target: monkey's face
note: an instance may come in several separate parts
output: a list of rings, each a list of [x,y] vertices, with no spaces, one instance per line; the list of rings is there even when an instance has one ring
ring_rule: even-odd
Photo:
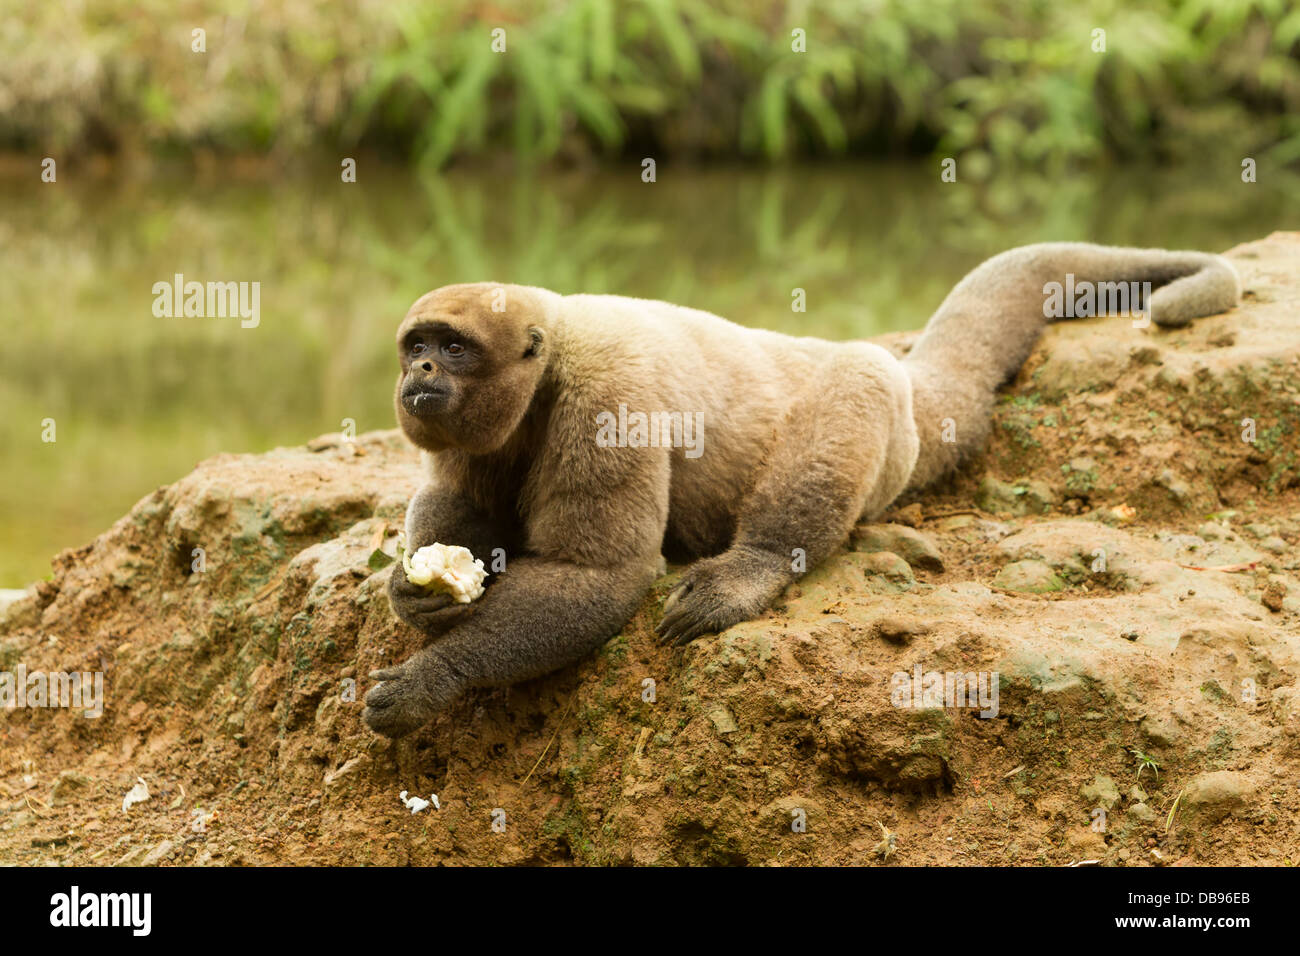
[[[413,305],[398,330],[397,343],[400,368],[394,401],[399,425],[414,444],[431,452],[455,447],[475,454],[499,449],[519,425],[532,400],[546,365],[543,307],[526,288],[483,283],[445,287],[426,294]]]

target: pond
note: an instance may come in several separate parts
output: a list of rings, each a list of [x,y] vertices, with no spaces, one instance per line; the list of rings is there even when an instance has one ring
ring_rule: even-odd
[[[297,445],[352,418],[359,431],[392,427],[393,333],[410,302],[432,287],[459,281],[488,280],[664,299],[718,313],[743,324],[840,339],[920,326],[959,277],[989,255],[1018,244],[1053,239],[1220,250],[1294,224],[1298,203],[1282,189],[1240,183],[1238,169],[1133,171],[1058,180],[1011,179],[984,186],[940,182],[936,163],[703,170],[660,165],[655,183],[641,182],[640,167],[543,174],[459,171],[432,178],[362,162],[355,185],[341,183],[337,167],[324,162],[270,181],[256,173],[156,171],[147,175],[101,171],[87,181],[61,166],[58,184],[40,184],[34,176],[0,179],[0,273],[5,280],[0,386],[4,472],[0,488],[0,588],[49,576],[49,558],[61,549],[86,543],[154,488],[180,477],[207,455]],[[260,283],[259,321],[156,315],[154,286],[180,273],[188,280]],[[806,312],[791,310],[794,289],[806,294]]]

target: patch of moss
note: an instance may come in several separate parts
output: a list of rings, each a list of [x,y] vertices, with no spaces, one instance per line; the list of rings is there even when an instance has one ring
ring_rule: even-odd
[[[1095,487],[1099,479],[1099,474],[1095,467],[1080,470],[1074,468],[1068,462],[1060,467],[1065,480],[1066,491],[1072,497],[1087,497]]]
[[[1228,701],[1231,697],[1214,679],[1210,679],[1201,685],[1200,691],[1207,700],[1216,701]]]
[[[581,813],[571,804],[561,812],[553,813],[543,820],[541,831],[543,835],[566,846],[576,861],[584,863],[594,863],[595,845],[586,834]]]

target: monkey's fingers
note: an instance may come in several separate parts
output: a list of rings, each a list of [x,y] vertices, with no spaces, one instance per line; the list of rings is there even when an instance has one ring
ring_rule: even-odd
[[[682,646],[711,631],[708,627],[684,620],[669,622],[667,627],[661,624],[659,631],[661,643],[676,647]]]
[[[402,565],[399,561],[393,565],[388,584],[390,591],[403,596],[412,597],[417,597],[427,593],[423,586],[415,584],[409,580]]]
[[[679,582],[669,594],[665,600],[663,606],[663,611],[666,616],[676,605],[676,604],[693,589],[694,583],[688,571],[686,576]]]
[[[695,588],[693,569],[689,569],[678,584],[669,594],[663,604],[664,615],[656,630],[663,644],[682,644],[687,642],[699,633],[682,639],[682,633],[691,616],[689,608],[684,609],[682,602],[687,600]]]
[[[411,616],[426,619],[440,611],[452,608],[453,600],[450,595],[444,592],[410,599],[402,601],[402,608]]]
[[[680,599],[664,617],[657,628],[657,632],[663,643],[681,646],[704,634],[717,631],[712,622],[712,609],[699,599],[699,595],[691,595]]]
[[[412,676],[407,668],[401,666],[372,672],[372,677],[378,676],[382,681],[370,690],[365,697],[366,706],[362,716],[366,724],[376,733],[391,738],[404,736],[418,729],[430,720],[435,710],[432,699]]]
[[[446,630],[458,621],[472,608],[472,604],[461,604],[454,601],[450,594],[442,592],[431,594],[423,592],[417,597],[394,597],[391,605],[398,618],[411,626],[428,634],[438,634]]]

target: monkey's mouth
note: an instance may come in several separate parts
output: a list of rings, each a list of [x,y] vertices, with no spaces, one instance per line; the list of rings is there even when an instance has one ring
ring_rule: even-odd
[[[403,389],[400,402],[407,413],[418,418],[426,418],[437,414],[446,409],[450,396],[450,390],[443,388],[415,385],[409,385]]]

